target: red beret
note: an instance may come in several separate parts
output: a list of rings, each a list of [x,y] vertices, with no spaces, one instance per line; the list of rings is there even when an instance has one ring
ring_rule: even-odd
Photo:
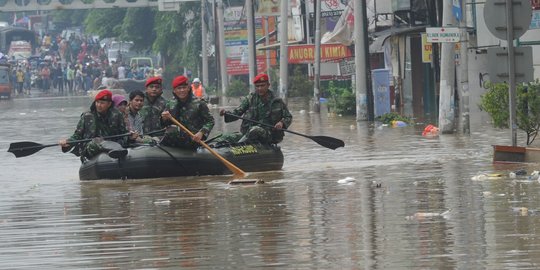
[[[187,84],[188,78],[182,75],[180,76],[178,76],[173,80],[172,85],[173,89],[179,86],[179,85],[186,84]]]
[[[267,74],[264,74],[262,73],[258,75],[253,79],[253,83],[262,82],[268,82],[269,78]]]
[[[149,78],[148,78],[145,84],[145,88],[146,87],[151,84],[162,84],[162,78],[160,77],[151,77]]]
[[[99,92],[98,93],[95,97],[95,101],[99,100],[103,100],[112,101],[112,92],[106,89]]]

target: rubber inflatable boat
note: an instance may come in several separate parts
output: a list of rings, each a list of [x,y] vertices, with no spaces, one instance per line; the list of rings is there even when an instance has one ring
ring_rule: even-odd
[[[100,154],[93,158],[82,163],[79,172],[80,180],[117,179],[135,179],[186,176],[217,175],[223,175],[232,174],[226,166],[206,149],[201,147],[194,151],[157,145],[144,145],[128,149],[127,156],[112,159],[107,153]],[[238,144],[212,148],[223,157],[241,169],[246,172],[253,172],[278,170],[282,168],[284,159],[280,147],[276,145],[248,144]]]

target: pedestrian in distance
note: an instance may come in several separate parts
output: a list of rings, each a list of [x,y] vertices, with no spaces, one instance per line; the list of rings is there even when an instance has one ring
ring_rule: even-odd
[[[193,95],[198,98],[201,99],[207,100],[207,98],[208,98],[204,87],[203,87],[199,78],[195,78],[193,81],[191,86]]]
[[[161,114],[163,126],[168,126],[172,124],[172,117],[194,134],[193,138],[192,136],[174,126],[168,128],[161,143],[164,145],[194,150],[198,147],[200,142],[206,139],[208,135],[211,131],[215,123],[213,116],[210,113],[207,105],[205,101],[194,96],[190,87],[187,77],[183,76],[178,76],[172,81],[173,93],[173,99],[167,105],[165,111]]]
[[[225,122],[231,122],[239,119],[233,116],[238,116],[260,122],[271,126],[274,128],[269,128],[250,121],[243,120],[241,124],[241,137],[236,141],[241,142],[280,143],[285,135],[283,129],[288,128],[292,122],[292,116],[283,100],[275,95],[270,89],[269,77],[265,74],[260,74],[255,77],[253,81],[255,88],[255,92],[249,94],[242,100],[240,105],[232,111],[220,110],[220,115],[224,117]],[[240,136],[226,135],[230,142],[234,142]]]
[[[165,110],[167,102],[162,96],[163,92],[162,85],[162,77],[151,77],[146,80],[145,86],[146,90],[144,104],[140,112],[143,119],[143,131],[145,134],[151,131],[155,131],[161,129],[161,113]]]
[[[125,148],[131,139],[131,142],[137,138],[137,134],[133,133],[129,136],[125,136],[112,140],[104,140],[103,137],[116,135],[127,134],[128,132],[125,125],[124,118],[120,112],[112,106],[112,93],[106,89],[99,92],[95,97],[94,101],[90,107],[90,110],[82,114],[73,135],[66,139],[62,139],[58,142],[64,152],[70,151],[76,155],[81,156],[81,160],[89,159],[103,152],[107,152],[111,158],[119,158],[124,156],[128,153]],[[91,142],[73,145],[69,142],[83,139],[93,139]]]
[[[16,81],[17,91],[18,95],[22,95],[23,94],[24,78],[24,73],[21,67],[18,67],[17,71],[16,72]]]

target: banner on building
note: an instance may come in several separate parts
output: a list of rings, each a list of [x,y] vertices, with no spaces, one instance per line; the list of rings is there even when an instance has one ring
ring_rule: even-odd
[[[288,48],[289,63],[291,64],[314,63],[315,55],[315,45],[289,45]],[[321,58],[321,62],[329,62],[333,61],[337,62],[349,57],[353,57],[352,51],[348,47],[341,44],[322,44],[320,54]]]

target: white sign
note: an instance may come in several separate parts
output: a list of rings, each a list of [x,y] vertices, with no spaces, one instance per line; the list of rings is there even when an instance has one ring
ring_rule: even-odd
[[[456,27],[432,27],[430,28],[426,28],[427,41],[433,43],[450,42],[448,43],[455,42],[459,42],[460,40],[460,29]]]

